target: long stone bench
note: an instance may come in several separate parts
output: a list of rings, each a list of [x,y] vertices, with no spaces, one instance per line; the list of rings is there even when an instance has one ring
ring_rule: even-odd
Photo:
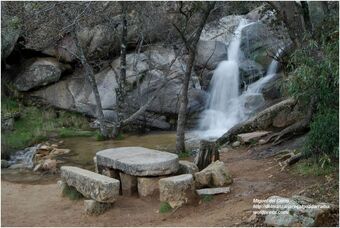
[[[116,201],[118,197],[119,193],[120,185],[120,181],[106,176],[102,175],[83,169],[77,167],[67,166],[61,166],[61,177],[62,181],[68,185],[73,187],[84,196],[86,197],[102,203],[112,203]]]

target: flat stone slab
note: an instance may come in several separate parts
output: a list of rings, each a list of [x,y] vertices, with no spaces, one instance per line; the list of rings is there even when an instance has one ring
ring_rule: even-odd
[[[253,141],[257,141],[262,137],[267,135],[272,132],[268,131],[255,131],[255,132],[240,134],[237,135],[238,140],[242,142],[240,143],[251,143]]]
[[[61,178],[67,185],[75,187],[77,191],[84,195],[85,197],[90,198],[98,202],[111,203],[115,202],[119,194],[120,185],[120,181],[106,176],[102,175],[83,169],[77,167],[67,166],[61,166]]]
[[[103,150],[96,153],[97,160],[97,164],[100,166],[108,167],[119,170],[127,174],[135,176],[158,176],[171,174],[176,173],[179,167],[178,158],[176,154],[149,149],[141,147],[121,147],[119,148],[115,148]]]
[[[212,195],[228,193],[230,192],[230,187],[221,187],[219,188],[208,188],[196,190],[196,193],[199,195]]]

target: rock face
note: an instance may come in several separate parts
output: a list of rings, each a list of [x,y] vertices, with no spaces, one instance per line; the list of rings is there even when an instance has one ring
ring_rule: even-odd
[[[322,224],[321,218],[331,218],[331,212],[337,211],[335,205],[324,203],[318,203],[311,199],[306,197],[298,196],[294,196],[291,198],[287,198],[276,196],[272,196],[267,199],[268,200],[278,201],[277,202],[281,201],[281,203],[276,203],[282,205],[286,208],[279,208],[275,210],[280,211],[287,211],[287,205],[291,207],[288,214],[270,214],[266,215],[264,223],[269,226],[303,226],[307,227],[316,226],[327,226],[327,224]],[[309,205],[312,206],[319,208],[311,208],[305,207]]]
[[[179,163],[179,168],[178,173],[181,174],[193,174],[199,171],[198,167],[197,166],[197,165],[192,162],[187,161],[183,160],[180,160]]]
[[[193,196],[194,189],[194,185],[193,176],[190,174],[185,174],[177,176],[176,176],[160,179],[159,183],[160,193],[160,201],[169,203],[169,204],[172,208],[179,207],[188,202]]]
[[[141,147],[122,147],[120,148],[108,149],[100,151],[96,153],[97,161],[97,165],[119,170],[127,174],[135,176],[155,176],[166,175],[176,173],[179,167],[178,160],[178,156],[174,154],[159,151],[145,148]]]
[[[28,66],[24,68],[22,72],[16,78],[14,82],[15,87],[20,91],[25,91],[42,86],[45,86],[51,83],[56,82],[60,79],[62,71],[63,71],[69,66],[59,63],[55,58],[42,58],[35,60],[32,64],[28,64]]]
[[[120,183],[118,180],[111,178],[86,170],[77,167],[65,166],[61,166],[61,178],[67,185],[75,187],[78,191],[86,197],[95,200],[99,202],[111,203],[115,202],[119,194]]]
[[[1,57],[4,59],[8,57],[11,53],[19,37],[21,30],[21,23],[18,17],[14,16],[14,17],[7,16],[5,11],[2,11],[1,26],[2,30],[1,35]]]
[[[221,194],[225,194],[230,192],[230,187],[222,187],[218,188],[208,188],[196,190],[196,193],[199,195],[212,195]]]
[[[245,144],[246,143],[250,143],[258,141],[260,138],[265,136],[269,134],[271,132],[267,131],[258,131],[254,132],[241,134],[238,134],[237,136],[240,141],[241,142]]]
[[[138,192],[139,196],[143,197],[147,196],[151,196],[159,192],[159,179],[160,181],[161,177],[138,177],[137,179],[138,185],[137,183],[138,188]]]
[[[204,169],[194,174],[195,177],[196,187],[200,188],[205,187],[220,187],[228,185],[232,183],[232,178],[228,171],[226,170],[225,165],[223,162],[219,161],[215,161],[208,166]]]

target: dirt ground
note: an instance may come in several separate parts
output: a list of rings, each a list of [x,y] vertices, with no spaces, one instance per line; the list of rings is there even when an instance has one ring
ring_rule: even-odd
[[[221,153],[221,158],[234,178],[234,182],[231,186],[231,193],[214,196],[212,200],[208,202],[201,201],[191,205],[186,205],[172,212],[164,214],[158,213],[160,203],[157,198],[120,197],[112,209],[99,216],[88,216],[83,211],[83,200],[73,201],[61,196],[56,184],[34,185],[13,183],[2,180],[1,192],[2,196],[1,214],[2,226],[205,226],[245,226],[250,225],[245,221],[252,215],[252,202],[253,198],[264,199],[272,195],[290,196],[316,184],[324,182],[325,177],[301,176],[289,171],[281,172],[277,162],[272,158],[254,158],[254,151],[244,148],[242,149],[225,151]]]

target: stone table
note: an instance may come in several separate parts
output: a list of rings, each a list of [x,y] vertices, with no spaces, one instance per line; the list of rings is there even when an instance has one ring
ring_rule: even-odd
[[[137,177],[151,177],[163,176],[176,173],[178,171],[179,167],[178,155],[166,152],[139,147],[122,147],[118,148],[115,148],[103,150],[96,153],[97,167],[98,165],[99,170],[110,169],[114,177],[119,177],[121,182],[123,195],[131,195],[132,193],[137,191]]]

